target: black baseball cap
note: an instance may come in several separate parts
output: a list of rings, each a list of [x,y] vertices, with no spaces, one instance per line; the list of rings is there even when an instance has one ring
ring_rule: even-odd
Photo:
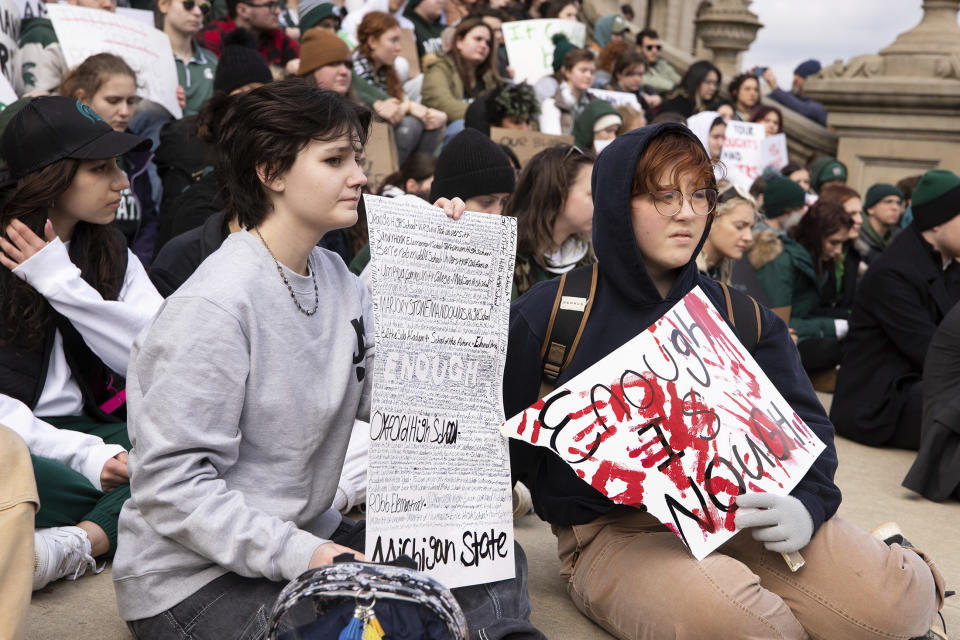
[[[85,160],[106,159],[122,155],[132,150],[141,151],[148,150],[152,145],[152,140],[131,134],[114,131],[92,108],[75,99],[62,96],[43,96],[29,101],[9,122],[0,137],[0,153],[7,164],[11,177],[19,178],[65,158]]]

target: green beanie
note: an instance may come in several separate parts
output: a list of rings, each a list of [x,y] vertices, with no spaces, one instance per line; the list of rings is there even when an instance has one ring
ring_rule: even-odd
[[[557,33],[551,38],[555,46],[553,57],[553,61],[552,65],[555,72],[559,71],[563,65],[563,61],[567,53],[572,50],[577,48],[576,45],[569,41],[566,35],[562,33]]]
[[[906,199],[903,193],[900,189],[893,185],[882,183],[878,183],[870,187],[866,193],[863,204],[863,212],[866,213],[866,211],[885,198],[894,194],[902,200]]]
[[[929,229],[949,221],[960,213],[960,176],[951,171],[942,169],[929,171],[924,174],[912,193],[911,206],[914,217],[914,225],[921,231]]]
[[[819,158],[810,166],[810,176],[811,186],[814,191],[819,193],[821,187],[825,182],[833,180],[840,180],[846,183],[847,177],[847,170],[844,164],[831,157]]]
[[[775,176],[767,182],[763,193],[764,197],[763,201],[764,215],[768,218],[775,218],[797,209],[803,207],[806,201],[806,193],[800,185],[786,177]]]
[[[325,19],[332,17],[339,19],[341,18],[341,9],[331,2],[312,0],[304,0],[298,4],[298,24],[301,34],[301,39],[309,29],[318,25]]]
[[[585,151],[592,149],[596,127],[595,124],[602,118],[609,120],[611,116],[616,118],[622,125],[622,117],[610,103],[603,100],[592,100],[575,120],[572,132],[574,137],[574,144]],[[606,124],[603,128],[610,125]]]

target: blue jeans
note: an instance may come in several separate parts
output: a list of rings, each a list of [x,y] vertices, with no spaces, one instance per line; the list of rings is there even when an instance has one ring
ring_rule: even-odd
[[[252,640],[262,638],[266,631],[274,602],[285,584],[261,578],[246,578],[233,573],[228,573],[214,580],[170,609],[150,618],[127,622],[136,639],[145,640]],[[452,590],[466,617],[471,640],[546,640],[544,635],[529,623],[530,603],[527,591],[527,562],[521,547],[515,543],[516,579],[460,588]],[[345,519],[330,539],[337,543],[363,552],[365,536],[365,520],[357,523]],[[284,631],[308,623],[312,614],[310,607],[295,607],[284,619]]]

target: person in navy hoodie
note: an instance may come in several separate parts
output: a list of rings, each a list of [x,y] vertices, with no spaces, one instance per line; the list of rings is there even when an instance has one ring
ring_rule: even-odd
[[[582,612],[617,637],[858,638],[923,636],[943,602],[943,579],[918,550],[881,541],[835,516],[842,496],[833,479],[837,465],[832,426],[809,383],[785,324],[772,311],[761,307],[762,330],[754,358],[785,399],[827,447],[790,495],[754,494],[737,498],[738,509],[735,526],[744,530],[698,563],[677,536],[644,510],[615,504],[579,477],[553,452],[511,439],[512,473],[531,489],[536,514],[553,525],[568,595]],[[592,178],[594,201],[593,244],[600,266],[593,306],[573,360],[557,381],[559,387],[637,335],[698,285],[725,318],[721,287],[698,273],[695,259],[708,235],[716,198],[713,166],[699,141],[682,125],[665,123],[639,129],[617,138],[597,159]],[[552,280],[538,284],[512,305],[503,401],[509,417],[536,402],[541,378],[541,346],[560,282]],[[792,573],[778,552],[801,551],[807,565]]]

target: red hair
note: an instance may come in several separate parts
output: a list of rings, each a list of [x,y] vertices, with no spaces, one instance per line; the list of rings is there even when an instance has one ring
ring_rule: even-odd
[[[714,165],[707,155],[702,145],[696,140],[678,131],[670,131],[654,138],[643,152],[637,163],[631,188],[631,197],[650,192],[680,188],[681,178],[691,177],[698,188],[716,187]],[[665,181],[661,185],[657,180]]]
[[[371,40],[379,38],[388,31],[394,28],[399,28],[399,24],[395,17],[389,13],[378,11],[371,11],[364,16],[357,28],[358,51],[372,61],[372,48],[370,44]],[[387,84],[387,94],[402,101],[405,97],[402,84],[392,65],[386,65],[385,70],[385,76]]]

